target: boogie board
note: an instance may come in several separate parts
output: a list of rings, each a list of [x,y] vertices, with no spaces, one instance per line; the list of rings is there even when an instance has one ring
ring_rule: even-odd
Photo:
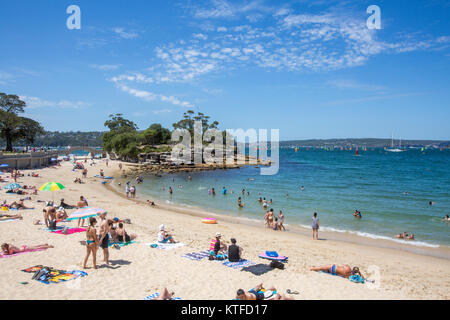
[[[276,257],[267,256],[266,253],[262,253],[258,256],[261,258],[271,260],[283,261],[287,261],[288,257],[282,256],[280,255]]]

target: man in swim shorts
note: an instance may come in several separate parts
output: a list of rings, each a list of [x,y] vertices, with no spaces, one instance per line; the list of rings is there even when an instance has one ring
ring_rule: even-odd
[[[104,261],[108,266],[109,264],[109,252],[108,248],[109,242],[109,234],[108,234],[110,227],[108,220],[106,218],[106,212],[102,212],[100,215],[101,223],[100,222],[99,239],[100,246],[103,250],[104,257]]]

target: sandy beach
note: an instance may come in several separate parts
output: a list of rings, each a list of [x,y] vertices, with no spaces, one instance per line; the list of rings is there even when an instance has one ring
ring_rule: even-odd
[[[24,204],[35,208],[31,210],[10,211],[23,215],[23,221],[0,222],[1,242],[11,243],[17,246],[49,243],[56,248],[0,259],[2,289],[0,293],[0,299],[132,299],[139,300],[166,287],[178,297],[197,300],[208,299],[231,300],[239,288],[247,290],[262,282],[266,286],[275,286],[279,292],[285,294],[287,289],[298,291],[298,295],[287,295],[297,300],[312,299],[450,299],[450,260],[388,248],[375,247],[328,239],[326,233],[318,235],[323,240],[313,241],[310,236],[294,233],[268,230],[260,226],[249,225],[228,219],[219,219],[216,225],[202,224],[198,216],[180,213],[167,206],[154,208],[144,203],[128,199],[100,182],[104,181],[94,177],[102,168],[106,175],[115,175],[118,168],[118,161],[110,161],[108,168],[102,160],[94,166],[88,166],[88,178],[83,180],[85,184],[74,184],[74,179],[81,176],[81,171],[72,171],[72,165],[66,161],[61,167],[37,170],[39,177],[29,177],[30,170],[22,171],[26,176],[18,179],[19,184],[40,186],[46,182],[53,181],[62,183],[66,189],[52,193],[42,191]],[[44,265],[66,270],[81,269],[86,249],[80,242],[85,240],[85,233],[63,235],[50,233],[33,224],[34,219],[43,219],[42,211],[44,204],[36,200],[51,200],[53,196],[57,204],[62,197],[69,204],[75,204],[81,195],[86,197],[90,205],[108,210],[108,217],[129,218],[132,223],[124,225],[127,232],[138,234],[137,243],[117,249],[110,249],[111,266],[102,265],[103,253],[99,250],[97,254],[98,269],[86,268],[88,275],[75,281],[48,285],[31,280],[31,275],[20,270],[37,265]],[[267,260],[260,259],[257,255],[268,250],[274,250],[290,259],[283,270],[275,269],[259,276],[227,267],[216,261],[201,260],[195,261],[180,257],[186,253],[208,250],[210,241],[217,232],[221,232],[226,242],[233,236],[243,249],[243,257],[256,263],[269,264]],[[325,264],[347,264],[360,267],[362,273],[375,280],[375,284],[357,284],[343,278],[310,271],[310,267]],[[177,240],[186,245],[169,251],[151,248],[148,243],[156,242],[159,224],[165,224]],[[6,194],[2,189],[3,199],[10,203],[26,196]],[[77,222],[73,221],[66,225],[76,226]],[[88,266],[93,266],[90,258]],[[378,274],[370,270],[380,270]]]

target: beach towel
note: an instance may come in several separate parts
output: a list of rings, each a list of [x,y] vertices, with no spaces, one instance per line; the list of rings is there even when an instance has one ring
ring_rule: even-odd
[[[41,265],[36,265],[38,266],[31,267],[27,269],[22,270],[23,272],[30,273],[36,273],[44,268],[48,268],[49,272],[44,275],[40,278],[35,280],[47,284],[54,283],[58,283],[66,281],[74,280],[74,279],[88,275],[86,272],[79,270],[74,270],[68,271],[62,270],[58,270],[51,267],[45,267]]]
[[[109,246],[112,247],[116,245],[120,246],[118,247],[122,247],[132,244],[137,243],[137,242],[133,240],[134,241],[124,242],[113,242],[109,241]]]
[[[243,259],[238,262],[232,262],[228,261],[228,260],[223,262],[223,265],[230,267],[234,269],[241,269],[245,267],[249,267],[250,266],[255,265],[257,264],[253,262],[248,260]]]
[[[41,249],[28,250],[21,252],[9,255],[6,255],[2,253],[0,253],[0,258],[7,258],[16,256],[31,252],[42,251],[47,250],[43,248]]]
[[[191,260],[195,260],[196,261],[201,260],[205,258],[208,258],[210,254],[208,250],[204,251],[189,253],[182,255],[183,258],[187,258]]]
[[[251,273],[257,276],[259,276],[273,270],[269,265],[263,264],[257,264],[249,266],[242,268],[241,272],[242,271],[246,271]]]
[[[155,293],[148,296],[143,299],[146,300],[153,300],[161,295],[157,292],[155,292]],[[177,297],[173,298],[171,299],[173,300],[182,300],[181,298]]]
[[[87,230],[83,228],[68,228],[68,229],[67,233],[63,233],[63,230],[52,231],[52,233],[67,235],[78,233],[84,232]]]
[[[53,232],[64,229],[64,226],[57,226],[56,228],[52,230],[48,228],[41,228],[38,230],[41,230],[53,233]]]
[[[113,179],[113,177],[111,176],[105,176],[103,177],[99,175],[95,175],[95,177],[105,179]]]
[[[176,243],[161,243],[157,242],[159,243],[154,243],[146,244],[153,248],[155,248],[163,250],[170,250],[186,245],[180,242]]]

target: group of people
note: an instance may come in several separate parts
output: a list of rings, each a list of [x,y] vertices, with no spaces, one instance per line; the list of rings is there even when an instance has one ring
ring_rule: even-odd
[[[135,198],[136,196],[136,187],[133,185],[130,186],[130,181],[126,182],[125,191],[127,198]]]
[[[96,230],[97,220],[94,216],[89,218],[89,225],[86,230],[86,253],[82,268],[87,268],[87,263],[90,256],[92,254],[93,268],[97,269],[96,257],[98,248],[102,248],[103,252],[104,263],[109,266],[109,247],[113,244],[117,249],[118,243],[124,243],[132,241],[138,237],[134,234],[128,234],[124,227],[123,222],[117,218],[111,219],[106,219],[107,213],[103,212],[99,215],[100,221],[100,226],[98,235]]]
[[[409,234],[406,232],[402,232],[404,233],[401,233],[395,236],[397,237],[395,238],[410,240],[415,240],[415,238],[414,234]]]
[[[286,230],[284,226],[284,218],[285,218],[282,211],[280,210],[278,215],[276,218],[274,215],[274,211],[271,207],[266,213],[265,218],[265,226],[274,230]]]
[[[237,245],[237,242],[235,238],[230,239],[231,244],[227,245],[222,239],[222,236],[220,232],[216,232],[215,241],[214,245],[213,250],[210,251],[210,260],[223,260],[227,259],[231,262],[238,262],[242,259],[242,255],[243,249]]]

